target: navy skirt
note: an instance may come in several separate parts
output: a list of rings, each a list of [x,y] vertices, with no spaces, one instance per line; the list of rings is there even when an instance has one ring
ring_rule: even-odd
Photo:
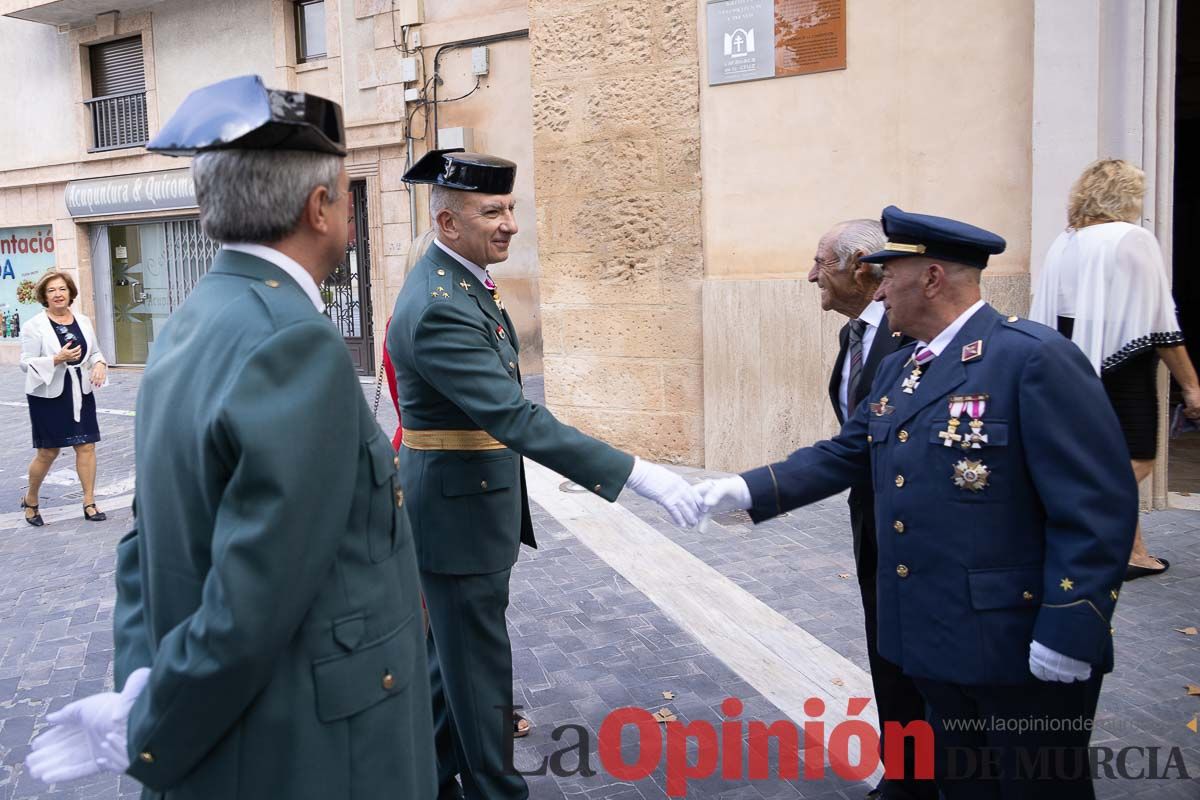
[[[32,432],[33,447],[40,449],[56,449],[100,441],[94,392],[83,394],[79,423],[74,420],[73,411],[74,383],[69,376],[65,378],[63,391],[58,397],[46,398],[27,395]]]

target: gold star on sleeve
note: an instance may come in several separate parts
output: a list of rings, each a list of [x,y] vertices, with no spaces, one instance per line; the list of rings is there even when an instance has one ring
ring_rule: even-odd
[[[1070,591],[1074,588],[1074,584],[1072,580],[1068,578],[1063,578],[1060,584],[1061,588],[1065,591]]]

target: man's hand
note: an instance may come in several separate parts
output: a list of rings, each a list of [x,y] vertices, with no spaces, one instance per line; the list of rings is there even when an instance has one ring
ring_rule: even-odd
[[[103,771],[124,773],[129,765],[127,750],[127,721],[130,710],[147,683],[150,673],[149,668],[140,668],[130,675],[121,693],[110,692],[96,694],[72,703],[46,718],[54,726],[34,740],[26,762],[32,776],[48,784],[78,779]]]
[[[698,495],[690,484],[679,475],[661,466],[635,458],[635,465],[625,485],[642,496],[657,502],[666,509],[678,527],[691,527],[696,525],[700,517],[700,500]]]
[[[1040,680],[1048,682],[1059,682],[1070,683],[1076,681],[1085,681],[1089,679],[1092,667],[1089,663],[1064,655],[1046,647],[1037,641],[1032,641],[1030,648],[1029,664],[1031,673]]]
[[[731,510],[747,510],[753,506],[749,488],[744,479],[736,475],[731,477],[704,481],[694,487],[701,497],[704,506],[703,510],[706,516]]]

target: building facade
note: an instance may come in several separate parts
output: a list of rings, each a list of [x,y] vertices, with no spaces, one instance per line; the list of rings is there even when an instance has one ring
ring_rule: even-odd
[[[884,205],[963,218],[1003,234],[1010,246],[985,272],[984,293],[1002,311],[1023,314],[1042,255],[1065,222],[1066,191],[1082,167],[1099,156],[1126,157],[1145,168],[1151,183],[1143,220],[1169,253],[1189,240],[1196,202],[1175,142],[1198,115],[1197,88],[1195,12],[1176,0],[935,0],[910,4],[873,0],[176,0],[0,0],[0,94],[17,113],[0,118],[0,238],[53,242],[53,262],[78,274],[84,302],[119,364],[143,361],[156,325],[181,301],[210,258],[180,162],[148,154],[138,146],[197,84],[257,72],[272,86],[315,92],[343,103],[355,190],[355,235],[344,267],[325,290],[362,373],[376,370],[385,326],[410,244],[428,225],[426,196],[399,181],[405,166],[435,144],[481,149],[518,161],[518,235],[511,259],[496,271],[526,347],[525,373],[544,372],[547,404],[569,422],[649,458],[730,470],[752,466],[834,432],[825,392],[842,320],[819,311],[817,290],[805,281],[819,234],[841,219],[876,216]],[[840,63],[820,71],[758,80],[714,81],[714,59],[771,46],[770,32],[742,23],[722,54],[716,14],[775,17],[775,36],[787,20],[841,23]],[[1176,269],[1176,293],[1186,331],[1200,319],[1191,281]],[[1165,456],[1150,493],[1160,504],[1166,497]],[[47,255],[27,253],[15,271],[44,269]],[[0,345],[0,359],[16,359],[12,339]]]

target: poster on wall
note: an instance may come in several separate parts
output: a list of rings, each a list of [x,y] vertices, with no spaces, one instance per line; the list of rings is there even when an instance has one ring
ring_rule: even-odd
[[[835,70],[846,68],[846,0],[707,0],[707,32],[709,84],[714,85]]]
[[[47,270],[55,266],[54,243],[51,226],[42,226],[15,228],[0,228],[0,341],[12,341],[19,339],[21,328],[29,319],[44,310],[33,294],[37,279]]]

